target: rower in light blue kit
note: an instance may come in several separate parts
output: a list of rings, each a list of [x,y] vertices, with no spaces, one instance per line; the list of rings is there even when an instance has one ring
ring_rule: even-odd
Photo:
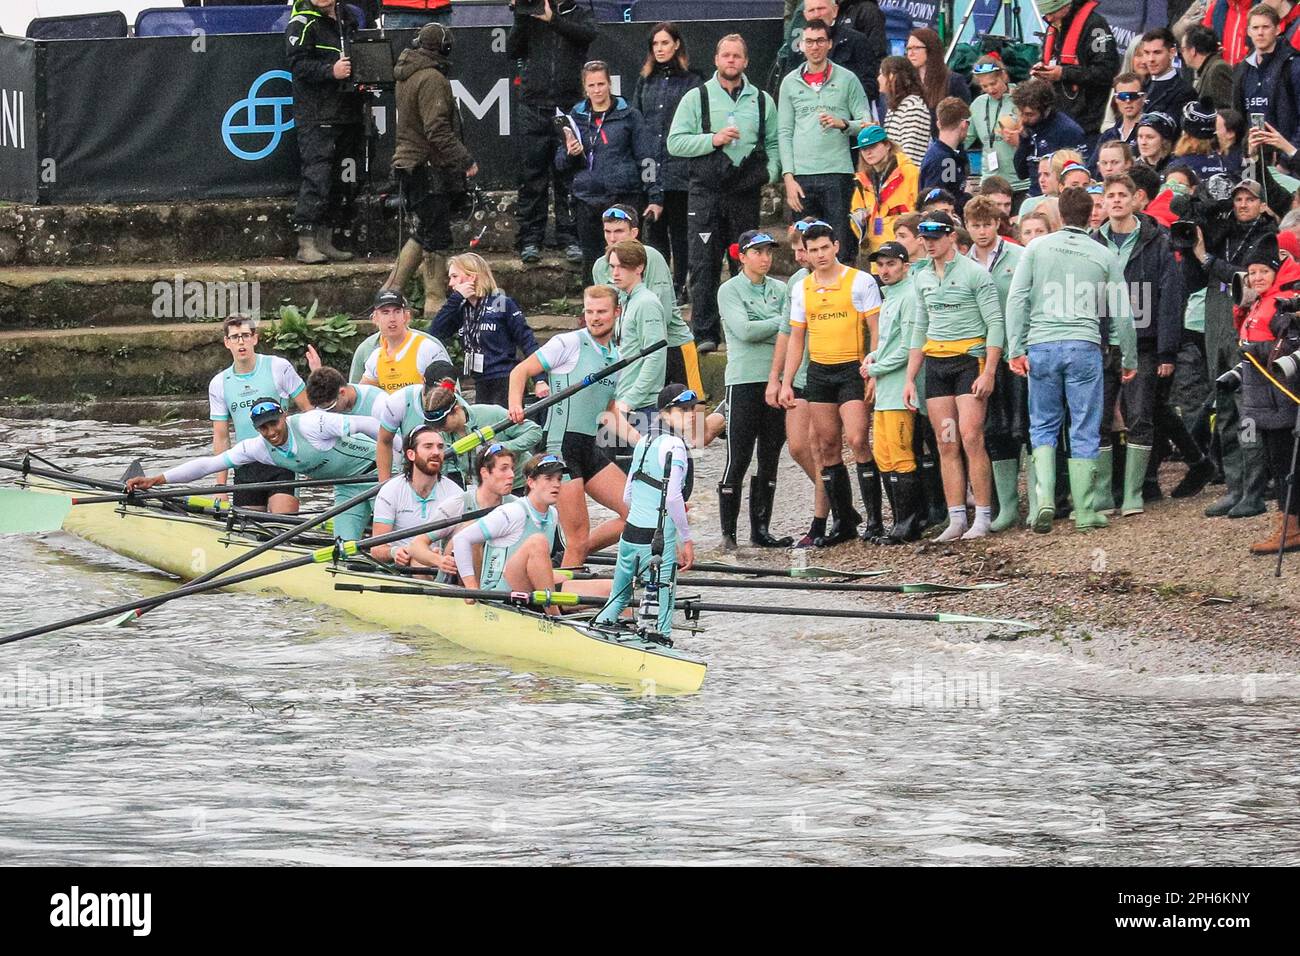
[[[614,624],[631,600],[634,585],[639,580],[657,595],[656,631],[666,639],[670,637],[675,603],[675,572],[679,565],[684,571],[692,566],[695,555],[685,508],[693,483],[693,462],[684,436],[691,430],[699,395],[681,384],[669,384],[659,393],[657,421],[635,447],[623,497],[629,506],[627,522],[620,539],[617,562],[610,592],[610,599],[595,619],[597,623]],[[662,535],[661,561],[655,566],[655,537]]]
[[[375,440],[380,425],[375,419],[362,416],[344,416],[316,409],[288,417],[277,399],[264,397],[255,400],[250,409],[251,421],[260,436],[240,442],[223,454],[193,459],[156,476],[131,478],[126,484],[129,491],[145,490],[167,483],[184,483],[231,468],[255,462],[285,469],[310,479],[345,479],[375,476]],[[369,534],[373,511],[372,498],[333,518],[335,535],[348,541],[360,540]],[[364,492],[373,484],[374,480],[335,485],[335,503],[341,503]]]

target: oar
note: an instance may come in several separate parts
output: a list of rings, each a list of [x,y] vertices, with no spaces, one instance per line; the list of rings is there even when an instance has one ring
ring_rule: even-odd
[[[854,571],[821,567],[785,568],[740,566],[716,562],[696,562],[693,566],[694,570],[709,573],[734,574],[765,577],[811,578],[870,578],[892,573],[889,569],[868,571]],[[615,555],[591,554],[586,559],[588,564],[613,566],[618,562]]]
[[[1004,625],[1033,630],[1037,629],[1037,625],[1017,620],[988,618],[954,614],[931,614],[860,610],[762,606],[709,603],[687,599],[678,601],[678,605],[686,611],[688,620],[697,620],[699,612],[716,612],[746,614],[762,614],[786,616],[805,616],[877,620],[889,620],[951,624],[971,624]]]
[[[339,558],[354,556],[363,550],[431,532],[485,516],[493,509],[479,509],[456,518],[433,522],[356,541],[339,542],[266,567],[253,569],[200,584],[190,584],[160,595],[87,613],[74,618],[32,628],[0,637],[1,645],[75,626],[115,617],[127,612],[149,609],[179,598],[216,590],[279,572],[318,563],[325,564]]]
[[[621,360],[596,372],[591,373],[572,385],[526,408],[524,412],[525,417],[533,417],[548,408],[571,397],[583,389],[667,346],[666,340],[661,340],[635,355]],[[507,418],[493,425],[473,430],[453,443],[452,450],[459,455],[471,451],[516,424]]]
[[[193,580],[188,586],[193,587],[204,584],[278,546],[287,543],[353,507],[375,497],[383,486],[378,483],[345,501],[338,502],[334,506],[304,522],[294,526]],[[123,626],[141,617],[148,612],[148,608],[141,608],[124,614],[112,623],[117,626]]]
[[[733,579],[700,577],[685,574],[677,578],[678,587],[691,586],[707,588],[758,589],[863,593],[950,593],[996,589],[1005,587],[1007,583],[992,583],[969,585],[949,585],[938,583],[920,582],[889,584],[782,581]],[[579,574],[574,577],[581,580],[583,575]]]
[[[113,492],[123,491],[125,484],[124,480],[115,482],[76,474],[63,470],[42,469],[30,466],[30,462],[25,459],[21,461],[0,460],[0,468],[20,472],[24,475],[34,475]]]
[[[180,487],[163,491],[127,492],[80,497],[10,486],[0,487],[0,533],[31,533],[58,530],[73,506],[157,500],[174,500],[188,507],[203,509],[229,510],[230,504],[209,496],[239,490],[274,490],[372,482],[376,479],[372,476],[347,479],[306,479],[301,481],[250,483],[242,485],[217,485],[197,487]]]
[[[334,590],[357,592],[372,592],[401,595],[417,595],[494,602],[526,607],[563,606],[580,606],[603,607],[607,602],[607,598],[587,596],[569,592],[536,590],[528,592],[511,592],[436,586],[425,587],[402,585],[368,585],[337,582]]]

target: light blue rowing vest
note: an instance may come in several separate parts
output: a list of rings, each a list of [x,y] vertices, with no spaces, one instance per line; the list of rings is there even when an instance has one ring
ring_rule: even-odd
[[[482,573],[480,577],[480,588],[486,590],[506,590],[503,579],[505,565],[523,543],[535,534],[542,534],[546,536],[549,548],[553,548],[558,520],[557,512],[554,506],[549,507],[545,515],[537,513],[526,499],[520,499],[513,504],[524,509],[526,521],[523,531],[513,544],[503,547],[488,542],[484,544]]]
[[[617,378],[609,377],[595,382],[569,399],[549,408],[546,429],[546,448],[549,453],[560,454],[565,435],[570,433],[591,436],[597,435],[600,415],[607,410],[616,393]],[[583,380],[588,374],[599,374],[603,369],[621,360],[617,346],[603,347],[597,344],[584,328],[575,332],[581,344],[579,356],[575,367],[567,373],[548,372],[552,394]]]
[[[259,436],[251,421],[250,409],[258,398],[269,397],[283,398],[274,377],[271,356],[258,354],[253,372],[245,374],[235,373],[233,364],[223,372],[223,390],[226,407],[234,426],[235,443]]]

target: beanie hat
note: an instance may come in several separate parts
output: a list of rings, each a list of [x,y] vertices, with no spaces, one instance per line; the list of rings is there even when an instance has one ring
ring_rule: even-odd
[[[1185,133],[1196,138],[1210,140],[1214,138],[1217,114],[1213,102],[1205,98],[1189,102],[1184,106],[1182,128]]]

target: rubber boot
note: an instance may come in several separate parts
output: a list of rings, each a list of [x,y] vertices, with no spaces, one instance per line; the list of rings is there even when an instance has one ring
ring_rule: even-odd
[[[1264,497],[1268,482],[1268,478],[1262,442],[1258,441],[1251,444],[1243,442],[1240,449],[1241,465],[1241,496],[1237,503],[1226,513],[1229,518],[1249,517],[1265,513],[1266,508]]]
[[[751,480],[749,488],[749,497],[750,539],[752,544],[758,547],[773,548],[788,548],[794,543],[792,537],[775,538],[768,532],[777,482],[773,479],[761,479],[756,475]]]
[[[1062,447],[1058,446],[1056,462],[1056,481],[1055,518],[1060,519],[1071,516],[1072,508],[1071,498],[1068,490],[1069,482],[1068,459]]]
[[[831,504],[831,522],[826,535],[818,540],[817,547],[829,547],[854,539],[862,517],[853,509],[851,487],[847,467],[842,463],[822,470],[821,475],[824,487]]]
[[[1039,446],[1033,450],[1032,458],[1033,468],[1032,479],[1035,483],[1036,509],[1032,517],[1031,526],[1036,533],[1049,533],[1055,518],[1056,452],[1055,446]]]
[[[736,533],[740,508],[740,486],[730,486],[718,485],[719,499],[719,509],[722,539],[721,547],[726,551],[737,550]]]
[[[1300,519],[1295,514],[1278,515],[1276,527],[1268,538],[1252,543],[1249,547],[1250,553],[1258,555],[1276,554],[1280,546],[1283,551],[1291,551],[1300,550]]]
[[[920,470],[926,506],[926,526],[941,526],[946,525],[948,517],[946,500],[943,489],[941,472],[936,459],[932,454],[925,454],[920,461]]]
[[[1032,527],[1037,511],[1037,489],[1033,463],[1032,454],[1025,454],[1024,459],[1026,474],[1026,495],[1028,507],[1024,522],[1026,527]]]
[[[1094,511],[1100,514],[1107,515],[1113,514],[1116,509],[1113,486],[1114,452],[1113,446],[1101,446],[1098,454],[1092,499]]]
[[[449,282],[446,256],[436,252],[426,252],[423,256],[422,273],[425,295],[423,310],[425,319],[432,320],[446,301]]]
[[[1144,502],[1142,489],[1146,474],[1148,463],[1152,453],[1152,447],[1133,444],[1127,444],[1124,476],[1124,497],[1120,513],[1126,517],[1144,513]]]
[[[1096,476],[1096,459],[1075,459],[1068,459],[1069,482],[1075,506],[1074,518],[1076,529],[1087,530],[1107,527],[1109,522],[1107,517],[1096,512],[1093,506],[1093,498]]]
[[[298,249],[296,257],[300,263],[315,265],[325,263],[329,261],[328,257],[318,248],[315,230],[298,232]]]
[[[864,505],[864,519],[858,531],[858,537],[864,541],[873,541],[884,535],[882,508],[882,497],[881,476],[874,462],[856,464],[857,478]]]
[[[1019,459],[1015,458],[992,460],[992,468],[998,506],[998,512],[990,528],[992,532],[1001,532],[1014,526],[1019,519],[1019,502],[1018,489]]]
[[[895,473],[881,470],[880,479],[884,495],[890,508],[890,528],[886,528],[882,534],[876,539],[876,543],[886,543],[890,529],[899,522],[899,514],[896,493],[897,479],[896,481]]]
[[[924,497],[921,478],[918,471],[905,473],[889,473],[894,509],[894,522],[887,535],[881,539],[883,543],[892,545],[919,540],[923,529],[923,522],[928,510]]]
[[[399,252],[393,268],[384,283],[384,288],[395,289],[404,293],[408,282],[422,263],[424,252],[419,243],[413,239],[408,239]]]
[[[1214,463],[1208,455],[1189,465],[1187,472],[1171,493],[1172,498],[1182,498],[1196,495],[1213,479],[1215,472]]]
[[[330,261],[339,262],[351,261],[354,257],[352,253],[341,250],[334,246],[333,242],[334,228],[329,226],[320,226],[316,234],[317,247]]]

